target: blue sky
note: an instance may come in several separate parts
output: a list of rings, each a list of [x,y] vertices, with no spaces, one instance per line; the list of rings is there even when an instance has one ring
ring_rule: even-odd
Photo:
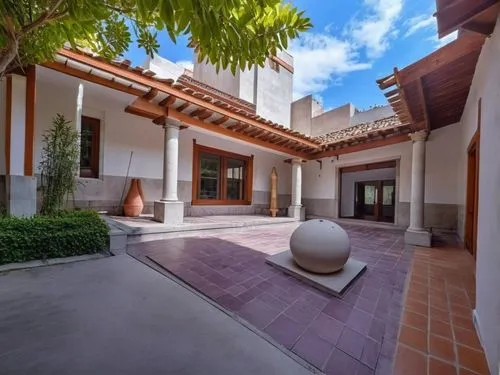
[[[452,39],[453,35],[443,40],[437,39],[435,18],[431,16],[435,10],[435,0],[292,0],[293,4],[306,12],[314,24],[313,28],[291,43],[289,51],[294,57],[295,72],[294,77],[294,98],[310,94],[323,101],[325,108],[332,108],[350,102],[360,109],[366,109],[373,105],[386,104],[385,98],[376,85],[375,80],[392,72],[395,67],[402,68],[426,55]],[[165,34],[160,34],[160,55],[170,60],[189,66],[193,56],[192,50],[186,47],[187,42],[186,38],[179,39],[174,45]],[[146,58],[143,50],[132,47],[126,56],[136,64],[141,65]]]

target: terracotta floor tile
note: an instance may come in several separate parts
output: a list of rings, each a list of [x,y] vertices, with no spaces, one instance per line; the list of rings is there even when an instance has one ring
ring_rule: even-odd
[[[410,288],[408,291],[407,297],[419,302],[423,303],[428,304],[428,301],[429,297],[427,292],[420,292],[413,290],[410,286]]]
[[[434,307],[446,310],[448,309],[448,302],[446,298],[434,295],[430,295],[429,301],[429,305],[431,308]]]
[[[422,375],[427,374],[427,356],[420,352],[411,349],[401,345],[399,345],[397,349],[396,359],[395,360],[394,375]]]
[[[467,318],[470,318],[472,315],[472,309],[468,306],[460,306],[453,304],[450,305],[451,314]]]
[[[453,339],[452,329],[450,324],[442,321],[440,320],[436,320],[431,318],[430,323],[430,333],[434,335],[435,335],[449,339]]]
[[[431,319],[444,321],[445,322],[449,322],[450,320],[450,315],[448,310],[435,307],[431,305],[430,310],[430,315]]]
[[[401,325],[399,336],[399,342],[409,346],[424,353],[428,353],[427,338],[427,332],[410,327],[405,325]]]
[[[429,359],[429,370],[428,374],[431,375],[457,375],[457,371],[456,366],[449,363],[444,362],[438,359],[431,357]]]
[[[426,331],[428,330],[428,319],[426,316],[419,314],[413,312],[406,309],[403,313],[402,323],[406,324],[406,325]]]
[[[452,315],[451,320],[453,325],[462,328],[470,330],[476,330],[472,321],[472,317],[466,318],[454,315]]]
[[[487,363],[483,352],[476,350],[470,348],[462,345],[457,345],[457,352],[460,366],[473,371],[479,374],[484,375],[489,375],[489,371]]]
[[[428,316],[428,305],[410,298],[406,298],[405,308],[415,313],[418,313],[425,316]]]
[[[441,337],[430,334],[429,339],[429,353],[433,356],[446,361],[450,362],[454,362],[455,358],[454,345],[452,341]]]
[[[459,369],[459,375],[478,375],[477,373],[461,367]]]
[[[454,335],[455,339],[459,344],[470,347],[477,350],[482,350],[482,348],[477,334],[475,330],[473,331],[456,326],[452,329],[454,330]]]

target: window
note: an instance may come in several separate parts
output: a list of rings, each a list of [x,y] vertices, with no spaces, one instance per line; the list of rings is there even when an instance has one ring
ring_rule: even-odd
[[[281,71],[280,70],[280,65],[276,61],[271,58],[270,57],[269,61],[271,69],[277,72]]]
[[[245,156],[231,153],[220,150],[198,145],[194,143],[193,168],[193,199],[192,203],[195,205],[236,205],[251,204],[253,164],[253,157]]]
[[[82,116],[81,121],[80,157],[80,177],[93,178],[99,178],[99,169],[100,127],[100,120],[90,117]]]

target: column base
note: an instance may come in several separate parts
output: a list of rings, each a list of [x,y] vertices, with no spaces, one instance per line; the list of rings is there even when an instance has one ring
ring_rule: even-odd
[[[36,177],[29,176],[7,175],[5,177],[6,207],[7,213],[12,216],[21,217],[30,217],[36,214],[36,197],[37,181]]]
[[[417,230],[408,228],[405,233],[405,242],[407,245],[411,245],[423,247],[432,247],[432,234],[425,230]]]
[[[184,215],[184,202],[180,201],[154,201],[154,220],[166,224],[182,224]]]
[[[295,205],[291,205],[288,209],[288,217],[290,217],[301,221],[305,221],[305,216],[306,218],[305,211],[305,207],[301,205],[299,206]]]

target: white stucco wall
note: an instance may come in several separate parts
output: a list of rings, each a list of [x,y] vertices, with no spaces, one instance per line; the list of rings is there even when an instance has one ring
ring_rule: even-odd
[[[460,151],[459,138],[460,140],[460,124],[455,124],[432,131],[426,143],[426,167],[425,190],[425,203],[452,204],[461,204],[457,197],[457,186],[456,182],[458,170],[457,155]]]
[[[134,151],[130,168],[130,177],[161,179],[163,158],[163,127],[154,125],[152,121],[124,112],[124,107],[135,97],[85,82],[83,102],[83,115],[101,119],[101,156],[100,176],[126,176],[131,151]],[[220,138],[193,129],[183,129],[180,133],[179,156],[179,181],[192,181],[193,138],[199,144],[245,155],[254,155],[254,173],[253,190],[264,191],[270,190],[270,174],[273,166],[277,168],[279,179],[278,194],[290,194],[291,178],[291,166],[283,162],[291,156],[268,152],[243,142],[228,138]],[[74,121],[76,114],[76,100],[79,81],[71,77],[64,77],[63,81],[51,82],[53,75],[47,76],[37,82],[37,93],[39,100],[36,112],[36,140],[35,145],[36,165],[39,165],[42,143],[42,134],[50,127],[52,119],[57,112],[63,114],[69,119]]]
[[[500,350],[500,295],[497,290],[500,283],[500,196],[499,192],[500,180],[499,150],[500,146],[500,71],[498,65],[500,58],[500,16],[493,35],[486,40],[479,59],[469,95],[461,121],[462,125],[462,134],[460,156],[461,167],[457,184],[460,188],[458,192],[460,201],[465,205],[466,185],[466,167],[467,147],[477,127],[477,117],[478,99],[482,99],[480,145],[478,223],[476,272],[476,305],[475,316],[492,375],[499,372]],[[458,224],[463,228],[463,220]]]
[[[322,199],[338,199],[338,170],[342,167],[391,160],[399,160],[399,190],[398,198],[400,202],[410,202],[411,190],[411,165],[412,145],[410,141],[392,145],[341,155],[338,158],[334,157],[322,159],[322,169],[316,161],[307,162],[304,169],[303,198]],[[458,170],[456,158],[460,148],[458,141],[460,137],[460,125],[456,124],[432,131],[426,144],[426,151],[425,202],[440,204],[458,204],[456,183]]]
[[[226,93],[240,98],[240,86],[239,82],[240,78],[240,73],[238,70],[234,76],[229,69],[225,70],[222,69],[217,73],[215,66],[205,62],[199,62],[196,60],[194,64],[193,73],[193,78]]]
[[[338,170],[343,167],[389,160],[400,160],[400,171],[399,200],[409,202],[410,198],[411,158],[411,141],[364,151],[348,154],[340,155],[337,161],[336,157],[322,159],[322,170],[317,162],[308,162],[304,169],[304,177],[307,182],[303,184],[303,196],[306,198],[335,199],[339,199],[338,188]]]
[[[369,170],[365,171],[351,172],[342,174],[341,199],[341,216],[348,217],[354,216],[355,194],[355,183],[362,181],[389,180],[396,180],[396,168],[385,168],[383,169]]]
[[[280,124],[286,127],[290,127],[291,119],[291,105],[293,98],[293,74],[280,65],[278,73],[270,67],[269,61],[266,61],[265,67],[258,67],[257,80],[257,95],[256,108],[257,114],[264,118]]]

